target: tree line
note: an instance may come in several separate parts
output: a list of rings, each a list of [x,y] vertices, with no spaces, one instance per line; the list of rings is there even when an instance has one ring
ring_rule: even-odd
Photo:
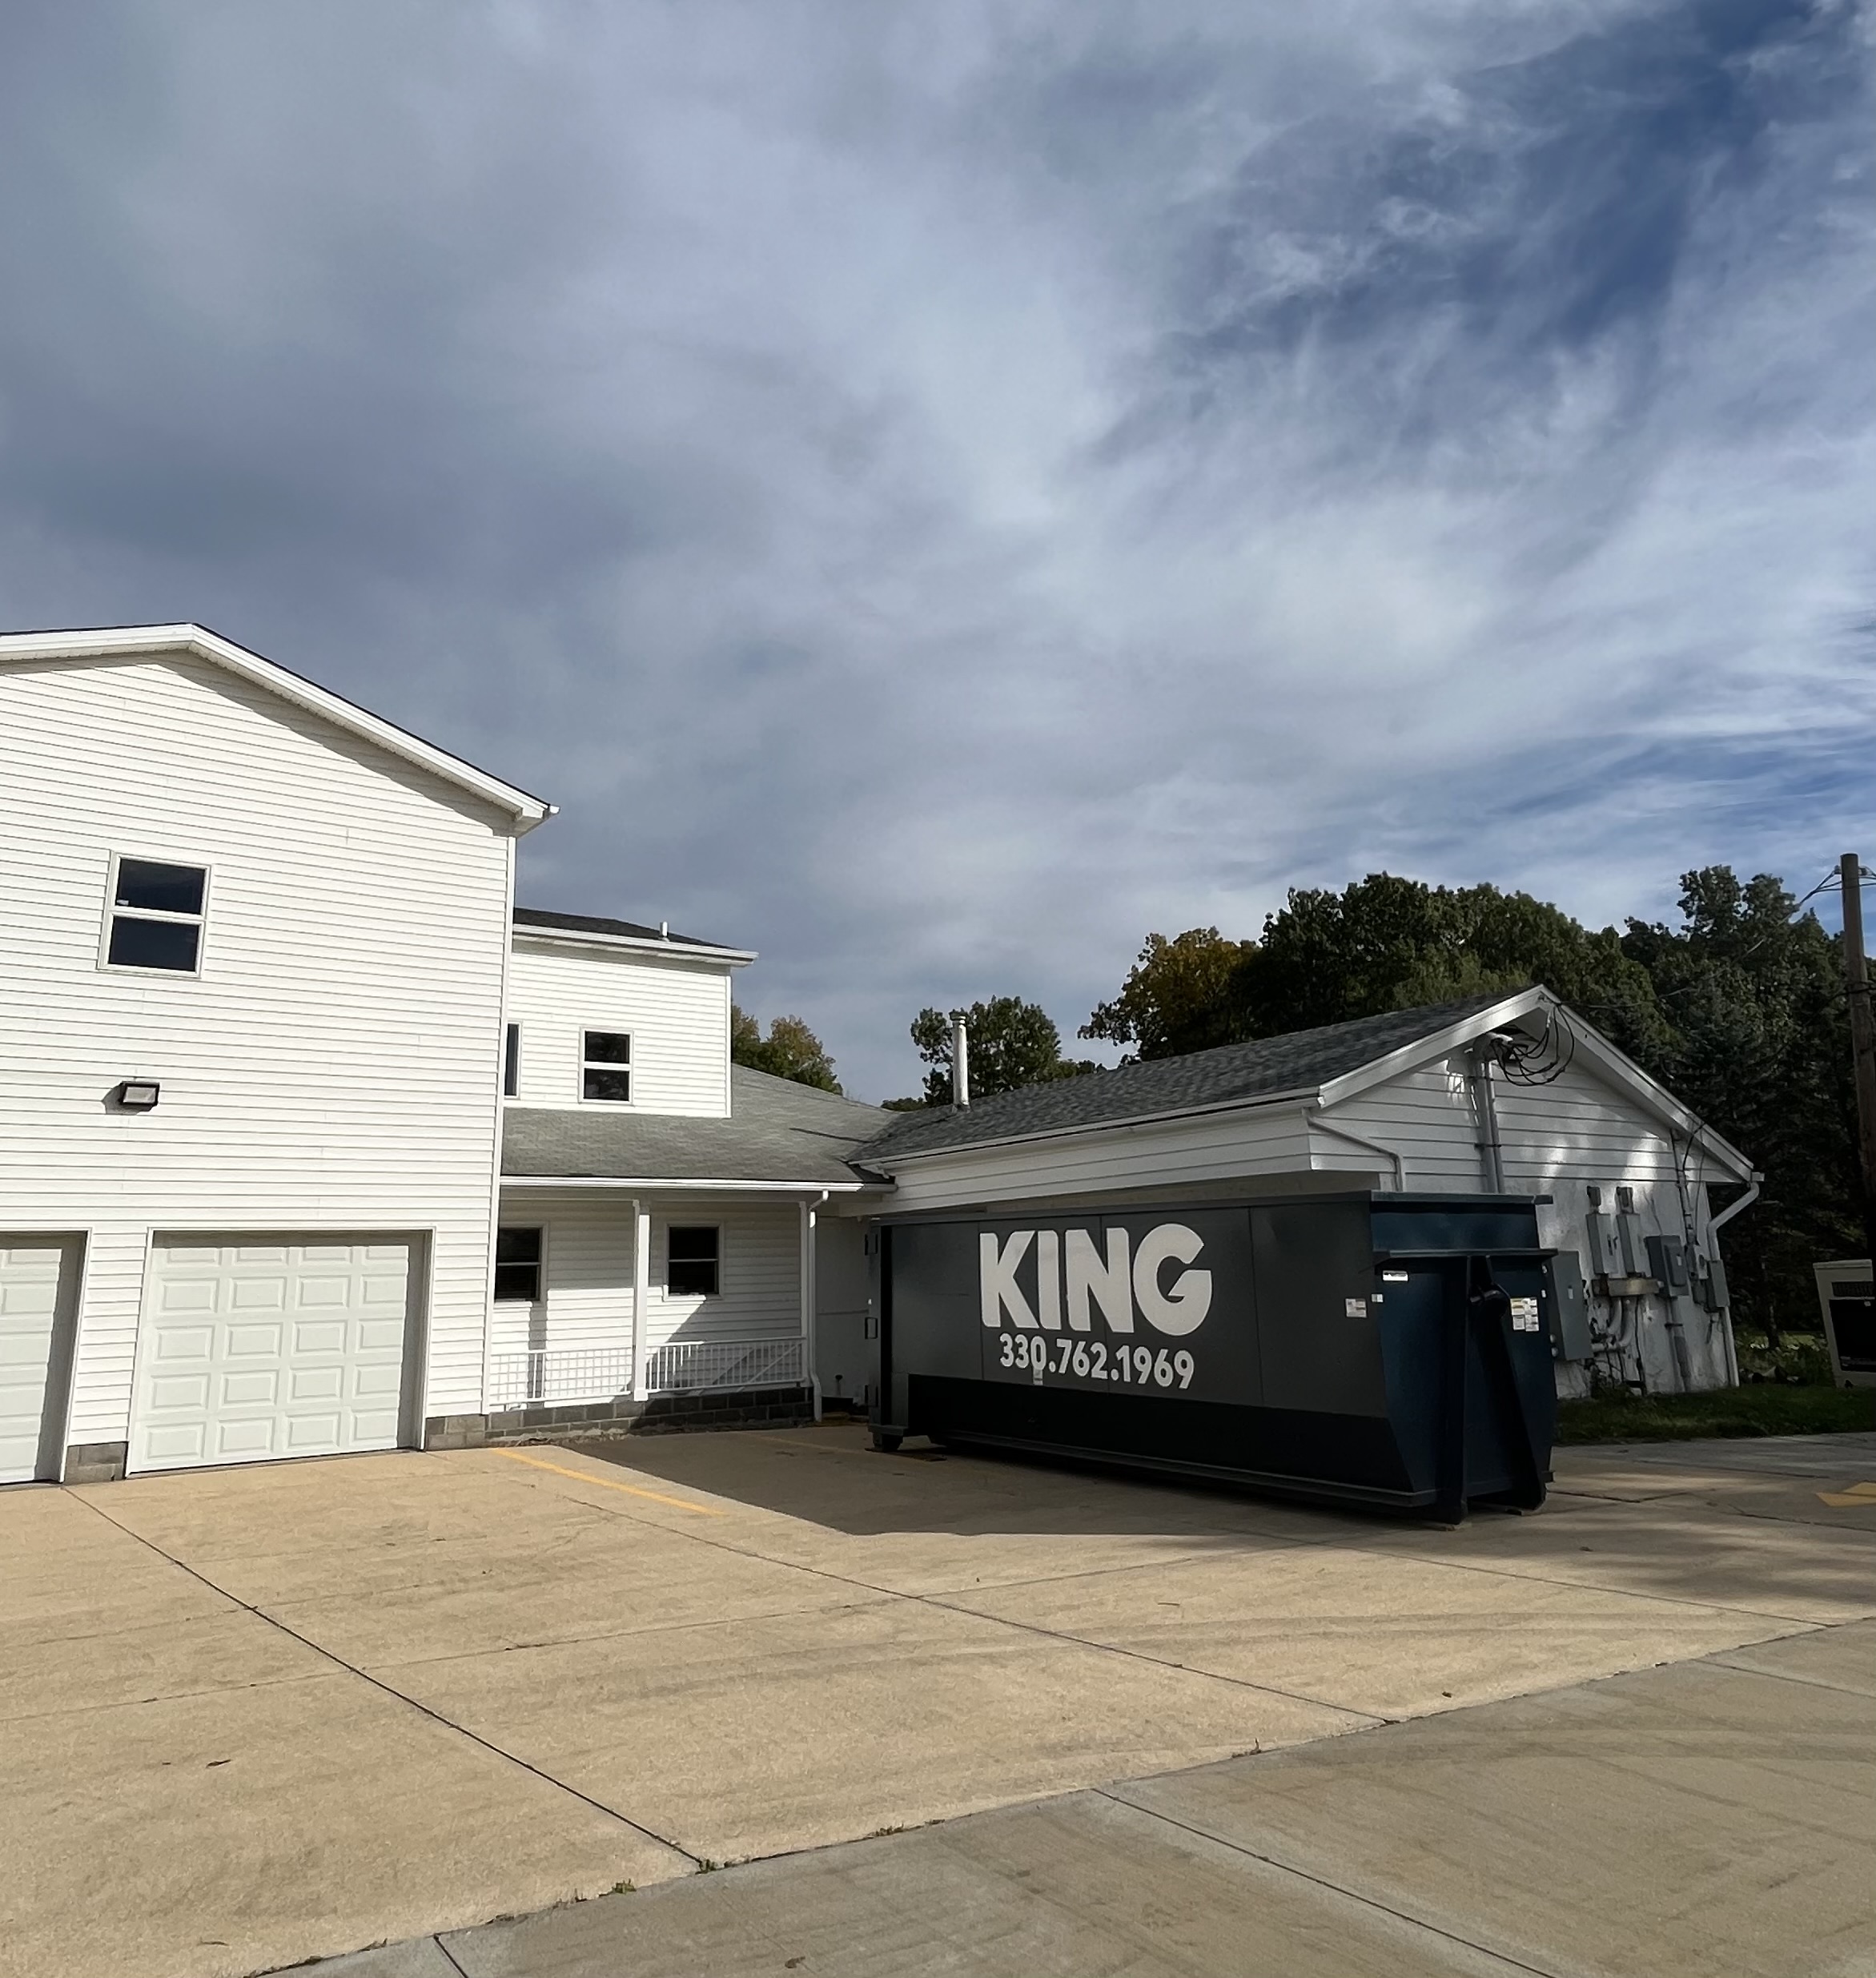
[[[1854,1104],[1841,943],[1772,874],[1745,879],[1717,865],[1682,875],[1677,926],[1638,920],[1594,931],[1535,897],[1486,885],[1452,889],[1380,873],[1336,891],[1293,888],[1255,939],[1230,938],[1212,926],[1148,936],[1117,994],[1093,1010],[1079,1036],[1120,1046],[1129,1059],[1151,1059],[1541,982],[1753,1160],[1766,1176],[1759,1203],[1729,1227],[1726,1250],[1739,1317],[1770,1331],[1814,1324],[1814,1261],[1858,1253]],[[1057,1026],[1038,1004],[1001,995],[968,1008],[974,1096],[1095,1071],[1092,1062],[1067,1055]],[[889,1104],[901,1109],[950,1103],[952,1015],[927,1007],[911,1023],[911,1039],[926,1068],[919,1094]],[[836,1091],[832,1065],[805,1025],[787,1018],[771,1027],[799,1025],[776,1056],[826,1071],[805,1080]]]

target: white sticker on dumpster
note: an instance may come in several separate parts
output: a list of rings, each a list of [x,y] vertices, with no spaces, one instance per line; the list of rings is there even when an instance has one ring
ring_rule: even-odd
[[[1533,1297],[1514,1297],[1509,1301],[1512,1330],[1520,1332],[1537,1333],[1541,1329],[1538,1300]]]
[[[1365,1318],[1368,1315],[1368,1300],[1362,1298],[1347,1298],[1345,1301],[1345,1316],[1349,1318]]]

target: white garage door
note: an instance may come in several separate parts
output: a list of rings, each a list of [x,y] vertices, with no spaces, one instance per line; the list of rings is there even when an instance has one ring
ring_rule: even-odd
[[[41,1462],[48,1393],[62,1295],[70,1293],[65,1273],[75,1265],[76,1245],[54,1239],[0,1236],[0,1482],[29,1481],[42,1473],[57,1474]]]
[[[222,1239],[175,1236],[159,1239],[153,1249],[138,1373],[129,1468],[144,1470],[394,1448],[397,1445],[410,1258],[408,1242],[388,1238]]]

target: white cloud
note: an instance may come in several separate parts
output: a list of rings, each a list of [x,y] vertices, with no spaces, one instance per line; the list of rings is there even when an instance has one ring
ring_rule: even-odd
[[[1867,46],[1860,15],[1640,5],[660,6],[201,6],[90,31],[54,12],[0,50],[0,247],[18,273],[0,343],[0,618],[18,624],[199,616],[558,798],[563,817],[529,842],[524,888],[538,903],[671,920],[764,949],[749,999],[814,1021],[863,1093],[911,1087],[903,1026],[918,1005],[1010,990],[1041,998],[1070,1031],[1154,927],[1255,927],[1288,882],[1339,883],[1376,866],[1531,886],[1591,917],[1666,908],[1682,866],[1722,858],[1809,882],[1869,807],[1871,450]]]

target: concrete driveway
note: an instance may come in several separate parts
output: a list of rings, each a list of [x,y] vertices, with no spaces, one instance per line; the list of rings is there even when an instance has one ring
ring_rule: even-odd
[[[1560,1452],[1558,1491],[1544,1514],[1436,1532],[1173,1487],[913,1449],[889,1459],[846,1427],[519,1450],[358,1458],[0,1493],[0,1972],[44,1977],[244,1973],[830,1843],[1324,1739],[1817,1630],[1876,1613],[1876,1507],[1848,1487],[1876,1477],[1876,1437],[1755,1444],[1744,1466],[1722,1449]]]

